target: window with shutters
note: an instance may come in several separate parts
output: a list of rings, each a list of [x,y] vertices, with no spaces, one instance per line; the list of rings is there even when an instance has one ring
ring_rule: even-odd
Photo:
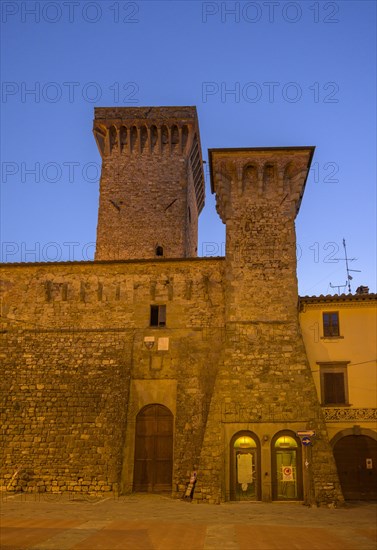
[[[332,311],[330,312],[323,312],[323,333],[324,337],[340,337],[339,322],[339,313],[336,311]]]
[[[349,405],[348,394],[347,367],[348,362],[336,362],[334,363],[318,363],[320,366],[321,394],[321,398],[322,404],[326,406],[339,405]]]
[[[151,305],[150,308],[150,326],[155,327],[162,327],[166,326],[166,305]]]

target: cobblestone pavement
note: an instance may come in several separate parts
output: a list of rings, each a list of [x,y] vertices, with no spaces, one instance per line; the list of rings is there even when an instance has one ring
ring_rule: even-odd
[[[139,494],[121,497],[100,497],[38,494],[40,495],[2,495],[1,500],[1,549],[66,550],[70,549],[93,550],[127,550],[220,550],[293,550],[297,549],[314,550],[377,550],[377,503],[353,502],[340,509],[308,508],[299,503],[232,502],[219,505],[196,504],[172,499],[164,496]]]

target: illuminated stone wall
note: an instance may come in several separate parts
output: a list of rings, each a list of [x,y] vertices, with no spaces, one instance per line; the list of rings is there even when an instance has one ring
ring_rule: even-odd
[[[9,266],[3,264],[0,269],[2,292],[2,366],[1,389],[3,426],[1,484],[3,488],[28,490],[55,491],[65,490],[85,492],[117,490],[120,484],[124,490],[132,490],[133,454],[124,449],[126,439],[134,439],[135,420],[141,404],[148,402],[148,384],[156,382],[158,402],[171,408],[170,388],[175,388],[177,394],[175,406],[174,489],[183,487],[199,455],[223,334],[223,259],[149,262],[45,264]],[[150,328],[150,304],[167,304],[167,327]],[[169,338],[168,350],[160,351],[158,345],[159,338]],[[155,346],[149,351],[143,343],[146,336],[155,338]]]

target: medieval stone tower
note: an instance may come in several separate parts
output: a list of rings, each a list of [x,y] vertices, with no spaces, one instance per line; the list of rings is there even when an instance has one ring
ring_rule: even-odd
[[[147,258],[163,257],[176,258],[193,257],[197,255],[197,228],[198,216],[204,206],[204,182],[197,116],[195,107],[153,107],[149,108],[95,108],[94,133],[103,161],[100,188],[100,200],[97,235],[96,260]]]
[[[314,147],[215,149],[209,151],[212,191],[216,194],[217,210],[226,227],[226,257],[197,258],[198,217],[204,203],[204,181],[196,107],[107,108],[95,109],[94,134],[103,159],[95,262],[1,265],[2,323],[1,337],[10,351],[3,355],[2,397],[5,423],[1,485],[30,490],[89,492],[164,491],[181,498],[193,469],[199,474],[194,499],[211,503],[232,500],[303,500],[329,503],[342,500],[333,454],[299,327],[296,264],[295,218],[299,209]],[[302,447],[298,432],[312,430],[317,436],[309,450]]]
[[[302,429],[314,428],[322,435],[314,448],[315,458],[311,470],[313,486],[305,488],[325,499],[337,493],[336,469],[333,462],[329,468],[332,480],[324,491],[329,471],[323,476],[321,457],[332,454],[302,340],[297,313],[298,293],[296,273],[296,243],[294,221],[300,205],[314,147],[297,147],[292,148],[218,149],[209,151],[212,183],[212,190],[216,193],[217,209],[226,227],[225,327],[226,333],[222,358],[217,375],[201,455],[204,494],[210,493],[216,502],[222,499],[220,486],[227,486],[227,480],[222,478],[229,455],[229,442],[236,426],[239,431],[250,436],[257,434],[261,445],[259,461],[269,464],[270,460],[264,460],[262,455],[271,453],[271,443],[276,446],[279,438],[270,436],[271,431],[280,430],[280,434],[294,433]],[[259,491],[266,500],[276,497],[277,481],[271,473],[270,467],[265,467],[264,476],[260,481]],[[301,411],[298,423],[297,411]]]

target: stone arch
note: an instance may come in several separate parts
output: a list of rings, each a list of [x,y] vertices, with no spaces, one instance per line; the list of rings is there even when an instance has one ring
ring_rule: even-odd
[[[335,434],[330,441],[332,447],[342,438],[349,435],[365,435],[377,441],[377,432],[371,429],[363,428],[355,425],[351,428],[341,430]]]
[[[258,169],[256,165],[252,164],[249,164],[244,167],[243,171],[242,180],[242,192],[252,189],[257,190],[258,188]]]

